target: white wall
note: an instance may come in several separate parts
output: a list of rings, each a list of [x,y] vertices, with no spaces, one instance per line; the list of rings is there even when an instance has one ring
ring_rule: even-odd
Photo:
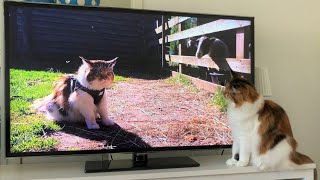
[[[131,0],[100,0],[100,6],[114,7],[129,8],[130,8],[131,4]]]
[[[320,167],[320,145],[319,141],[320,115],[320,31],[320,0],[310,0],[306,1],[298,0],[270,0],[266,1],[262,0],[190,0],[163,0],[159,1],[151,0],[144,0],[143,7],[148,9],[174,11],[193,12],[216,14],[232,15],[255,16],[255,39],[256,65],[269,68],[270,77],[273,95],[272,99],[284,107],[290,117],[294,135],[299,144],[299,150],[314,159]]]

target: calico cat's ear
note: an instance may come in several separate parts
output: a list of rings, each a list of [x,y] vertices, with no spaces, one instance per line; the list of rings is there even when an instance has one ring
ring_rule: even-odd
[[[108,65],[108,68],[113,69],[116,63],[116,60],[119,58],[117,57],[109,61],[107,61]]]
[[[242,76],[231,69],[230,68],[231,74],[233,79],[238,78],[244,78]]]
[[[83,63],[84,64],[88,66],[88,67],[92,67],[92,63],[88,60],[81,56],[78,57],[81,58]]]

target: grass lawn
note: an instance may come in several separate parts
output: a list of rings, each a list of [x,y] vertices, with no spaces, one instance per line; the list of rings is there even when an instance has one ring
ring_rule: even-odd
[[[209,104],[214,106],[218,108],[222,111],[226,111],[227,107],[227,102],[225,98],[224,97],[223,92],[224,90],[220,88],[219,88],[210,98],[208,101]],[[176,75],[178,76],[168,78],[167,81],[168,82],[173,84],[182,85],[193,92],[197,93],[199,90],[191,81],[191,80],[184,76],[180,74]]]
[[[35,100],[48,95],[52,92],[53,82],[59,77],[63,75],[62,73],[49,72],[45,71],[31,71],[11,69],[10,72],[10,123],[10,149],[12,153],[23,152],[30,152],[49,151],[54,150],[55,145],[58,143],[56,139],[50,137],[50,133],[61,130],[61,128],[53,122],[46,120],[44,116],[36,114],[30,107]],[[120,76],[115,76],[115,82],[127,80],[127,78]]]
[[[228,105],[226,100],[223,94],[223,91],[225,91],[221,88],[220,87],[210,99],[209,103],[219,108],[220,110],[225,112],[227,109],[227,105]]]
[[[167,83],[168,82],[171,84],[183,85],[186,88],[191,91],[195,93],[199,92],[199,90],[191,81],[191,80],[181,74],[178,74],[178,75],[174,77],[172,75],[171,77],[167,79]]]

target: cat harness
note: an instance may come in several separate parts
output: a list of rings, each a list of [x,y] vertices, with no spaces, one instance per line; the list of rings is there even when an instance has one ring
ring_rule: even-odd
[[[99,104],[104,94],[105,90],[105,88],[104,88],[100,90],[93,90],[83,86],[73,75],[70,75],[69,82],[67,83],[70,83],[70,93],[72,93],[79,89],[87,93],[93,98],[94,102],[95,105]],[[59,107],[59,113],[64,116],[66,116],[68,115],[67,111],[63,107]]]
[[[104,88],[100,90],[93,90],[83,86],[84,85],[81,85],[79,81],[74,77],[71,77],[71,84],[70,89],[71,87],[71,93],[79,89],[87,93],[93,98],[95,106],[96,105],[101,101],[101,100],[104,94],[105,90],[105,88]]]

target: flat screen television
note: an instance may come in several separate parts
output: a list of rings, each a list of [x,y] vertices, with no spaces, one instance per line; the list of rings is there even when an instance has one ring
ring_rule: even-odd
[[[7,157],[128,152],[140,153],[154,151],[227,148],[232,144],[231,131],[226,115],[226,103],[223,97],[223,87],[230,78],[230,70],[238,72],[253,82],[254,46],[254,18],[248,17],[128,9],[14,2],[4,2],[5,14],[5,47],[6,153]],[[136,159],[146,159],[143,155]]]

